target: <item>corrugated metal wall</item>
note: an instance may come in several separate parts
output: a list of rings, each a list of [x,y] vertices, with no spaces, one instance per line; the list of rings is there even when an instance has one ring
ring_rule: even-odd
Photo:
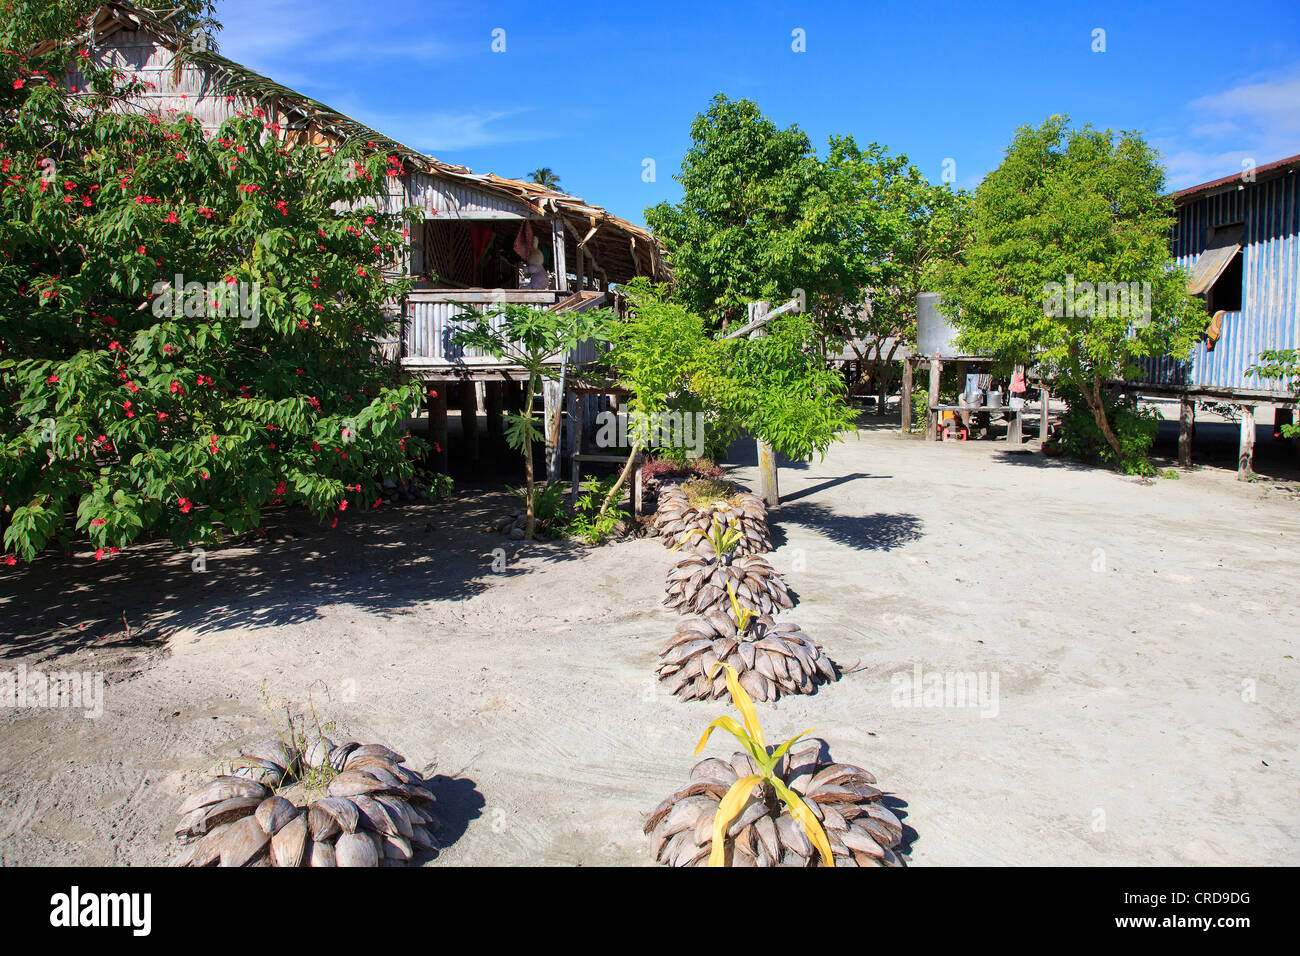
[[[442,365],[464,365],[480,368],[514,367],[508,362],[498,360],[480,350],[460,348],[453,341],[454,334],[465,324],[454,319],[471,308],[484,311],[484,303],[467,304],[458,302],[428,301],[416,293],[406,302],[405,341],[404,359],[414,366],[427,367]],[[598,355],[597,346],[591,342],[584,342],[568,353],[568,363],[577,364],[593,361]],[[498,314],[489,318],[493,329],[499,329],[505,316]],[[543,307],[544,303],[538,302],[536,307]]]
[[[1180,208],[1173,238],[1173,253],[1178,264],[1190,270],[1208,243],[1210,227],[1244,221],[1243,270],[1243,311],[1224,314],[1221,337],[1212,352],[1199,342],[1186,362],[1167,357],[1147,359],[1141,381],[1165,385],[1182,385],[1283,392],[1276,384],[1246,373],[1262,350],[1300,348],[1300,187],[1295,174],[1290,174],[1190,202]]]
[[[473,360],[474,364],[493,365],[499,364],[495,359],[477,350],[468,350],[457,347],[452,340],[455,333],[462,327],[461,323],[453,321],[453,317],[471,308],[464,303],[423,301],[413,297],[407,304],[406,343],[405,357],[446,362]],[[491,318],[492,328],[499,328],[502,315]]]

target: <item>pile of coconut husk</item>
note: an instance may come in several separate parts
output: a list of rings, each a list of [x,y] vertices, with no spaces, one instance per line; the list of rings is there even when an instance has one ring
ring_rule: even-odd
[[[860,767],[832,762],[824,742],[810,737],[808,745],[783,757],[777,766],[777,777],[797,794],[821,824],[831,849],[835,866],[901,866],[897,850],[902,837],[902,822],[881,802],[882,792],[874,786],[876,778]],[[654,860],[672,866],[706,866],[711,851],[713,823],[722,798],[736,781],[757,771],[750,755],[736,752],[730,762],[712,756],[701,761],[692,769],[689,782],[654,809],[644,828],[651,837]],[[758,784],[741,812],[727,830],[727,866],[815,866],[821,859],[805,831],[767,783]]]
[[[433,833],[438,829],[433,794],[420,774],[404,766],[404,757],[381,745],[352,742],[337,746],[323,736],[302,749],[274,738],[245,749],[238,758],[218,764],[205,784],[182,803],[176,836],[187,844],[171,865],[198,867],[209,866],[352,867],[405,865],[420,849],[436,849]]]
[[[770,702],[787,693],[813,694],[818,684],[838,679],[838,669],[819,645],[794,624],[767,616],[747,617],[742,628],[731,616],[714,610],[703,615],[682,620],[673,636],[661,646],[656,673],[672,693],[684,699],[719,699],[728,693],[725,674],[717,669],[720,662],[734,667],[740,683],[754,700]]]
[[[736,620],[736,607],[768,615],[794,607],[785,582],[764,557],[750,554],[737,556],[736,552],[718,554],[705,539],[699,551],[688,555],[677,563],[667,577],[664,604],[683,613],[705,614],[713,609],[729,614]]]
[[[820,682],[837,680],[838,670],[819,645],[794,624],[776,620],[774,615],[794,606],[786,583],[763,555],[745,551],[758,524],[752,514],[744,518],[752,534],[746,539],[741,520],[733,516],[725,526],[721,511],[713,511],[706,530],[693,526],[699,512],[691,512],[692,527],[680,531],[682,518],[663,525],[687,553],[668,574],[663,604],[691,616],[684,620],[660,650],[656,673],[674,694],[685,699],[719,699],[728,693],[728,684],[717,668],[721,662],[734,667],[745,690],[757,701],[776,701],[781,694],[813,693]],[[765,508],[761,540],[766,542]],[[679,490],[680,500],[686,502],[686,493]]]
[[[697,479],[683,484],[666,486],[659,494],[658,506],[650,524],[655,532],[665,537],[667,547],[697,548],[701,539],[695,531],[707,534],[716,519],[725,527],[734,525],[742,536],[735,553],[742,555],[767,553],[772,550],[767,521],[767,507],[759,496],[723,482],[706,479]]]

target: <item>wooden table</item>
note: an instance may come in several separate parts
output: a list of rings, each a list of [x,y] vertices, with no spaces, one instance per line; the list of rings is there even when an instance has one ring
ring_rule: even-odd
[[[1013,416],[1007,434],[1007,441],[1014,444],[1021,444],[1023,440],[1023,418],[1024,406],[1016,410],[1007,405],[995,406],[979,406],[944,404],[931,404],[928,409],[933,413],[928,419],[934,422],[933,429],[927,435],[927,440],[938,440],[939,413],[947,411],[990,414],[996,412],[1002,413],[1003,417]]]

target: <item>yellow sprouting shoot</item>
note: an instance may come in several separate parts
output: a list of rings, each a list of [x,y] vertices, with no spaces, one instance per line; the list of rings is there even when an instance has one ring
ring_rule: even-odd
[[[728,581],[727,586],[734,615],[737,622],[737,634],[743,636],[752,618],[757,617],[757,611],[740,605],[737,598],[733,583]]]
[[[730,664],[720,663],[711,670],[710,679],[716,676],[719,668],[725,668],[727,685],[734,703],[742,718],[743,726],[727,715],[722,716],[708,724],[696,748],[697,754],[703,749],[714,729],[720,727],[731,733],[742,745],[758,769],[757,773],[738,779],[723,798],[714,816],[709,866],[725,866],[725,843],[727,830],[744,810],[753,795],[755,787],[770,784],[819,853],[824,866],[834,866],[833,852],[821,823],[797,794],[783,783],[776,772],[776,767],[795,742],[813,731],[807,730],[790,738],[769,754],[751,697],[740,683],[736,670]]]

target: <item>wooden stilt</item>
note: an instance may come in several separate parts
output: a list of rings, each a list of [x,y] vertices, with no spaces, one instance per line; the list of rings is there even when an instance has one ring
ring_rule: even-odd
[[[460,400],[459,404],[461,415],[463,447],[466,460],[472,464],[477,464],[479,457],[478,424],[477,419],[478,404],[475,383],[468,381],[463,381],[460,386]]]
[[[448,472],[448,454],[447,399],[446,392],[449,382],[437,381],[429,384],[435,393],[428,398],[429,413],[427,438],[431,449],[431,463],[434,468],[444,474]]]
[[[942,361],[937,354],[929,359],[929,380],[926,437],[926,441],[937,441],[938,415],[934,407],[939,403],[940,381],[942,370]]]
[[[1255,411],[1254,406],[1243,406],[1241,414],[1241,426],[1238,463],[1238,480],[1248,480],[1253,473],[1253,456],[1256,430],[1255,423]]]
[[[509,413],[517,415],[521,414],[524,406],[523,397],[524,387],[522,383],[513,379],[505,381],[505,403],[506,409]]]
[[[1050,392],[1045,383],[1040,387],[1040,411],[1039,434],[1040,444],[1046,442],[1049,436],[1050,422]]]
[[[903,360],[903,373],[900,403],[900,430],[903,435],[909,434],[911,430],[913,378],[913,359],[909,356],[905,356]]]
[[[570,448],[571,482],[570,505],[575,504],[579,493],[581,481],[581,466],[580,455],[582,451],[582,439],[585,421],[585,397],[583,393],[574,393],[574,402],[570,425]]]
[[[504,440],[503,412],[505,395],[505,383],[501,381],[490,381],[485,383],[484,402],[486,417],[486,432],[489,442],[495,447],[500,447]]]
[[[644,483],[642,473],[642,466],[643,460],[642,455],[638,453],[634,467],[633,480],[633,492],[631,496],[632,517],[633,521],[637,521],[643,513],[644,507]]]
[[[547,481],[552,482],[558,478],[559,454],[558,456],[561,428],[562,396],[560,382],[544,380],[542,385],[543,397],[544,431],[545,437]]]
[[[1193,434],[1195,419],[1195,401],[1185,395],[1181,398],[1178,449],[1178,460],[1181,468],[1191,468]]]

